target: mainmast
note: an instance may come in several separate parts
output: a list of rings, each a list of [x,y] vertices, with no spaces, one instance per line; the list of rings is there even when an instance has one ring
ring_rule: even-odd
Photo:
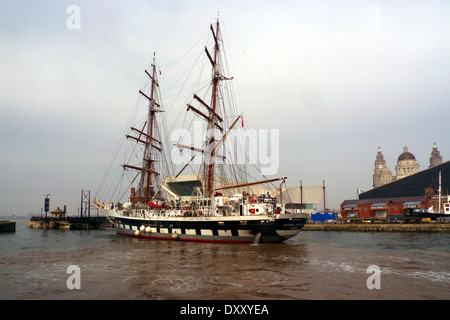
[[[203,112],[189,104],[187,106],[187,111],[192,111],[207,121],[206,144],[205,149],[202,149],[190,147],[191,150],[199,151],[203,153],[203,162],[201,170],[204,182],[204,196],[209,197],[213,194],[214,188],[213,184],[214,180],[215,160],[217,157],[226,158],[217,154],[218,150],[221,145],[226,134],[221,139],[216,136],[216,128],[223,134],[225,130],[222,123],[224,120],[218,112],[219,108],[220,81],[225,80],[232,80],[233,78],[227,78],[221,74],[222,70],[221,66],[220,47],[221,38],[220,33],[219,18],[214,26],[210,24],[210,27],[214,41],[214,50],[212,55],[205,46],[205,52],[212,66],[211,93],[211,101],[209,105],[196,94],[192,97],[196,100],[205,108],[207,112]],[[178,147],[189,148],[189,147],[177,144]]]
[[[206,47],[205,48],[206,53],[211,63],[213,68],[212,79],[212,96],[211,101],[212,107],[210,119],[208,125],[207,135],[210,134],[209,140],[207,140],[207,146],[211,148],[211,152],[206,158],[206,163],[208,167],[206,189],[205,195],[208,197],[212,195],[213,189],[214,170],[215,158],[215,134],[214,136],[216,117],[216,109],[217,101],[218,83],[220,78],[219,69],[218,56],[220,48],[219,47],[218,37],[219,35],[219,21],[217,18],[215,33],[211,24],[211,28],[210,26],[214,39],[214,58],[212,59]]]

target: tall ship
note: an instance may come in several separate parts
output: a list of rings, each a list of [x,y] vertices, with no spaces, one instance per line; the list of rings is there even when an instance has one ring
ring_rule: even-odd
[[[156,64],[154,53],[152,67],[145,71],[146,85],[138,93],[145,106],[145,116],[133,115],[121,146],[129,152],[120,168],[116,181],[121,186],[106,186],[108,173],[114,170],[111,162],[99,189],[112,190],[112,196],[98,194],[94,203],[114,225],[117,234],[141,238],[192,241],[242,243],[280,243],[298,234],[308,219],[308,214],[291,211],[282,202],[282,184],[287,178],[283,176],[269,178],[246,156],[246,147],[238,146],[235,131],[244,126],[243,112],[238,112],[233,98],[227,93],[233,79],[228,73],[220,22],[218,18],[215,23],[210,25],[206,45],[197,59],[203,58],[211,71],[207,81],[202,81],[195,87],[199,92],[190,91],[184,107],[171,107],[180,111],[175,119],[170,118],[163,102],[159,80],[161,72]],[[201,132],[201,141],[186,142],[186,131],[172,128],[181,124],[194,123],[194,136]],[[182,120],[181,112],[192,117],[192,121]],[[172,138],[178,134],[178,141]],[[167,130],[169,122],[172,130]],[[251,174],[252,169],[258,178]],[[186,174],[190,170],[194,174]]]

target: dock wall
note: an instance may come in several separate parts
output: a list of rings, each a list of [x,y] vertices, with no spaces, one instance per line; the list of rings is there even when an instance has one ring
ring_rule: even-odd
[[[349,224],[345,223],[341,224],[326,224],[305,224],[303,230],[308,231],[363,231],[386,232],[450,232],[450,223],[407,223],[409,224],[401,223],[394,223],[372,224],[367,223],[355,224]]]
[[[73,218],[66,220],[53,220],[49,219],[45,220],[43,219],[33,218],[27,224],[28,228],[39,229],[44,229],[75,230],[80,230],[97,229],[101,227],[114,227],[108,220],[104,219],[84,219]]]
[[[41,229],[52,229],[67,230],[70,228],[70,224],[68,222],[62,221],[28,221],[28,225],[27,223],[28,228]]]

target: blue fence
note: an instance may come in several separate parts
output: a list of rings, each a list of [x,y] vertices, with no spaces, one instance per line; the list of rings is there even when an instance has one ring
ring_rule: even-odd
[[[328,220],[336,220],[337,216],[337,214],[335,213],[328,213],[318,212],[316,213],[311,213],[311,220],[315,222],[324,222]]]

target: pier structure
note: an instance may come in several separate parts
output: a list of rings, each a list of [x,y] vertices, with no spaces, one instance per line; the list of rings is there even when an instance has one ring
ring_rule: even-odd
[[[81,190],[81,205],[79,209],[79,216],[75,217],[67,216],[67,209],[65,205],[63,210],[58,207],[58,208],[50,212],[50,215],[48,215],[50,203],[49,194],[47,194],[44,201],[45,215],[43,216],[33,216],[28,222],[28,228],[41,229],[75,230],[97,229],[100,227],[112,227],[112,224],[108,221],[106,217],[95,217],[91,217],[90,210],[90,191]]]
[[[0,233],[15,233],[16,227],[16,222],[6,221],[0,221]]]

